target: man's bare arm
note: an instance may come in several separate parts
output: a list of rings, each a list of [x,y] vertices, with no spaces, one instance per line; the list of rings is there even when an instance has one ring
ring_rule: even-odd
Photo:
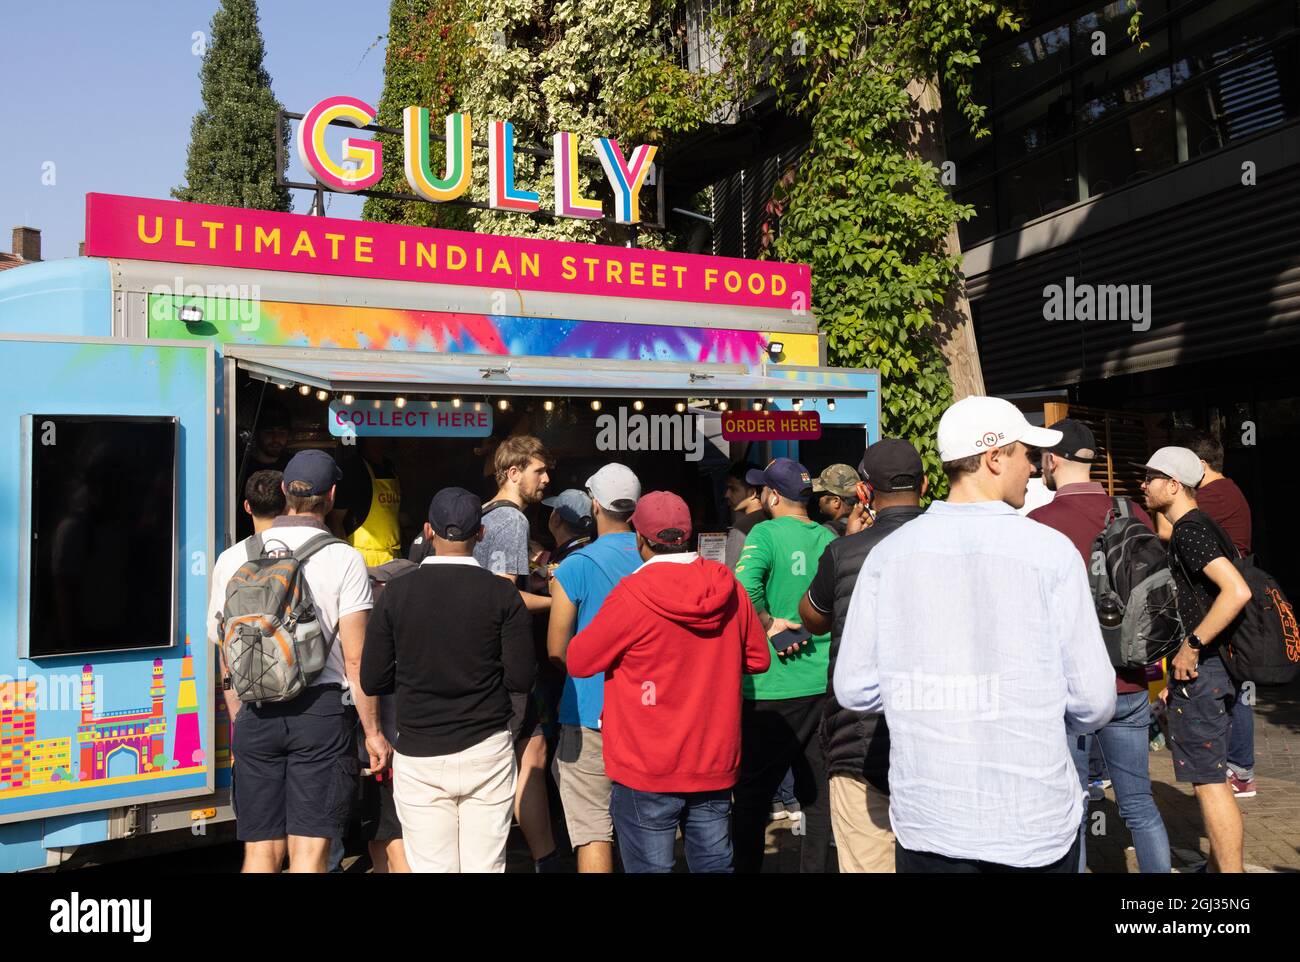
[[[573,636],[578,611],[558,580],[553,580],[547,642],[549,658],[558,667],[564,670],[568,645]]]
[[[519,589],[521,599],[530,613],[549,611],[551,606],[551,600],[549,596],[541,595]],[[514,586],[518,584],[518,576],[507,573],[496,573],[501,577],[505,578]]]
[[[799,602],[799,616],[802,624],[812,635],[820,635],[829,632],[832,626],[831,616],[823,613],[812,604],[809,596],[806,592]]]
[[[366,695],[360,684],[360,668],[369,610],[362,610],[345,615],[339,620],[338,639],[343,651],[346,673],[355,706],[366,736],[367,749],[371,756],[371,770],[378,771],[387,768],[391,760],[391,748],[383,734],[380,722],[378,697]]]

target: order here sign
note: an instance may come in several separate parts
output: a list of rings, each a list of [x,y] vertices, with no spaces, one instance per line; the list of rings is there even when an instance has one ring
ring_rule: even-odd
[[[328,425],[331,435],[338,437],[375,436],[484,437],[492,434],[493,414],[491,407],[477,401],[478,409],[471,406],[454,407],[450,400],[438,401],[435,409],[430,402],[414,402],[399,408],[394,401],[362,401],[347,405],[339,399],[329,403]]]
[[[728,441],[815,440],[821,437],[820,415],[816,412],[774,411],[760,412],[754,411],[724,412],[721,418],[722,437]]]

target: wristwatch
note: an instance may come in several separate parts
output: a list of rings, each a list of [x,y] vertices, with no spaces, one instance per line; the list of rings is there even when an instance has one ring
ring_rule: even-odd
[[[1186,639],[1188,646],[1195,651],[1200,652],[1204,646],[1204,643],[1194,631],[1188,634]]]

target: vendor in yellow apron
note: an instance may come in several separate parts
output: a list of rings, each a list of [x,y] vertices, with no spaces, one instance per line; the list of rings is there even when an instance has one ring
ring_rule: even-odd
[[[370,478],[372,495],[367,515],[348,537],[349,543],[361,553],[367,566],[378,566],[401,557],[399,522],[398,518],[401,498],[400,483],[397,478],[377,478],[366,458],[360,458]]]

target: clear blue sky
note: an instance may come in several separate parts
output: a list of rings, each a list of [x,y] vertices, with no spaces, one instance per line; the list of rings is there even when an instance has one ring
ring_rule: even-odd
[[[74,256],[84,235],[84,196],[88,191],[163,198],[183,179],[190,124],[200,104],[199,59],[192,52],[196,30],[210,37],[210,20],[219,0],[0,0],[0,150],[5,176],[0,178],[0,250],[9,251],[11,227],[23,224],[41,229],[45,259]],[[383,76],[384,42],[366,51],[387,28],[388,0],[259,0],[261,25],[274,92],[287,110],[301,112],[328,95],[352,95],[377,106]],[[361,200],[328,194],[330,215],[359,218]],[[56,185],[42,185],[44,162],[55,162]],[[305,212],[311,201],[311,192],[295,192],[295,209]],[[292,180],[308,181],[290,146]]]

